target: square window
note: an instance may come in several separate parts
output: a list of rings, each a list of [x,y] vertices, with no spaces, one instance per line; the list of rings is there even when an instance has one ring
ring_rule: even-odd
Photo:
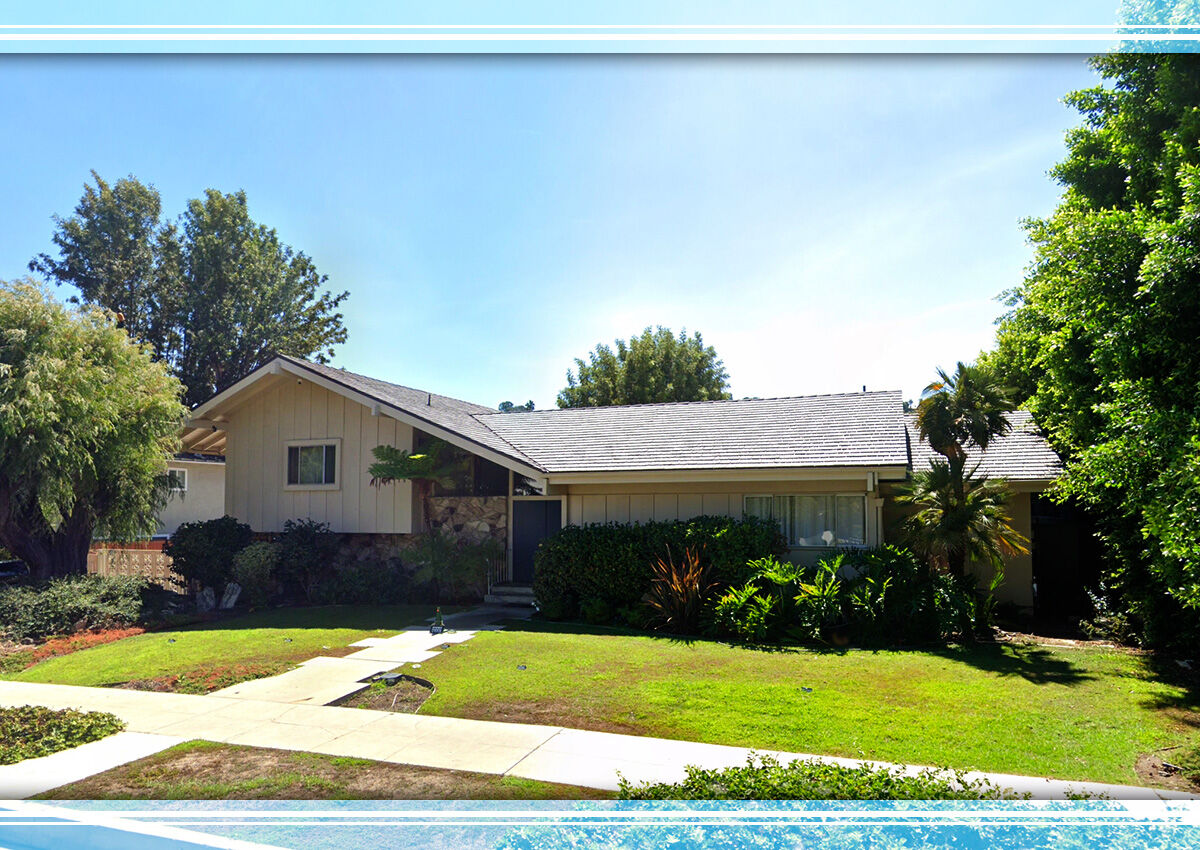
[[[167,475],[168,477],[168,491],[173,493],[176,492],[187,492],[187,473],[185,469],[168,469]]]
[[[313,445],[289,446],[287,460],[287,485],[334,485],[336,481],[336,444],[319,444]]]

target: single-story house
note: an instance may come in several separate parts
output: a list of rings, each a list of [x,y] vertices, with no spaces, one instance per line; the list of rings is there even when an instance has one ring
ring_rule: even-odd
[[[155,537],[169,537],[183,523],[222,517],[225,511],[225,460],[222,454],[193,451],[177,453],[168,464],[168,481],[169,490],[167,502],[157,517],[158,526]]]
[[[309,517],[375,545],[423,531],[426,520],[410,481],[377,488],[370,485],[371,450],[380,443],[414,451],[427,436],[439,437],[463,451],[463,473],[456,486],[435,490],[429,524],[469,537],[503,541],[507,557],[496,578],[520,585],[532,583],[534,552],[540,540],[567,524],[683,519],[699,515],[755,515],[774,518],[787,538],[793,560],[810,562],[837,548],[879,545],[891,539],[898,514],[889,495],[931,456],[928,447],[920,443],[898,390],[778,398],[501,413],[495,409],[280,355],[194,409],[183,436],[185,448],[225,456],[224,510],[259,532],[278,532],[287,519]],[[998,440],[982,459],[984,472],[1009,479],[1016,493],[1011,510],[1017,530],[1031,538],[1031,500],[1060,472],[1060,462],[1024,413],[1017,413],[1012,434]],[[1002,597],[1025,607],[1034,604],[1031,557],[1011,562]]]

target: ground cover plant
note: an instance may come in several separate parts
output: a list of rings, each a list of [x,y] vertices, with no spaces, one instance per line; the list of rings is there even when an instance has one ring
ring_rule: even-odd
[[[40,706],[0,708],[0,765],[16,763],[31,758],[37,758],[101,739],[122,730],[125,724],[116,715],[100,712],[85,712],[72,709],[55,710]]]
[[[87,629],[129,628],[144,619],[150,588],[148,580],[138,576],[105,576],[83,575],[58,578],[43,582],[0,587],[0,628],[9,639],[17,642],[36,641],[55,635],[64,635]]]
[[[1138,755],[1189,741],[1200,718],[1200,689],[1172,680],[1148,657],[1124,651],[989,643],[920,650],[757,649],[700,640],[682,641],[617,629],[530,622],[483,633],[423,663],[420,673],[438,688],[418,713],[561,726],[796,752],[1080,780],[1138,784],[1135,765]]]
[[[899,768],[873,767],[867,764],[851,767],[812,760],[793,760],[785,765],[772,757],[750,755],[746,765],[721,769],[705,769],[692,765],[686,766],[686,779],[677,783],[632,783],[621,777],[618,798],[625,800],[998,800],[1023,798],[1010,790],[981,779],[968,780],[961,772],[951,773],[928,769],[909,775]]]
[[[48,660],[5,677],[23,681],[103,686],[175,676],[198,681],[215,678],[255,664],[267,676],[318,655],[343,654],[352,651],[347,645],[366,637],[389,636],[409,626],[420,624],[433,614],[433,606],[329,606],[325,607],[269,609],[170,631],[150,632]]]
[[[610,792],[495,775],[428,768],[351,758],[193,741],[39,795],[45,799],[521,799],[599,799],[613,796]]]

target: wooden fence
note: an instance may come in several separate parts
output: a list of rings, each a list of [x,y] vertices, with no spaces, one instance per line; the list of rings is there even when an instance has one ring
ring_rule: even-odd
[[[87,560],[87,573],[105,576],[122,575],[136,575],[143,576],[165,589],[180,593],[187,593],[188,589],[184,581],[176,574],[171,571],[172,560],[159,549],[136,545],[130,548],[104,547],[94,548],[89,552]]]

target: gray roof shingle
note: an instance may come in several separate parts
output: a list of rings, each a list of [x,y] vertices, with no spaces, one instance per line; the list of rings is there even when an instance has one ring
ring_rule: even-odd
[[[1030,413],[1026,411],[1015,411],[1008,416],[1013,429],[1007,434],[994,440],[989,448],[981,454],[976,450],[968,452],[969,464],[979,460],[979,473],[990,478],[1003,478],[1011,481],[1052,480],[1061,474],[1063,467],[1061,460],[1038,431]],[[912,470],[928,469],[930,460],[942,458],[931,449],[928,443],[920,441],[914,413],[905,416],[908,431]]]
[[[301,359],[279,355],[289,362],[399,409],[418,419],[460,435],[469,441],[536,469],[541,467],[479,421],[476,415],[492,413],[493,409],[457,399],[375,379],[338,368],[309,362]]]
[[[771,399],[655,404],[480,415],[477,419],[551,473],[659,470],[904,466],[907,462],[900,391],[887,391]]]
[[[283,359],[515,461],[547,474],[671,470],[806,468],[903,466],[924,469],[936,454],[918,439],[914,415],[903,413],[901,392],[887,391],[778,398],[561,409],[501,414],[491,408],[292,357]],[[996,440],[982,458],[981,473],[1011,480],[1055,479],[1062,471],[1062,462],[1038,433],[1027,411],[1012,413],[1012,432]]]

